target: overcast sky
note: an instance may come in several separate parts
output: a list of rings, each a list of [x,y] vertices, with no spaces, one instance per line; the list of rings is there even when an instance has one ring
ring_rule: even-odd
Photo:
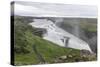
[[[62,4],[58,4],[44,3],[31,2],[19,1],[15,1],[14,11],[16,12],[14,12],[16,16],[17,15],[30,16],[48,16],[46,17],[50,16],[54,17],[52,16],[58,17],[56,16],[65,17],[88,17],[93,18],[97,17],[97,7],[95,6],[90,5],[92,6],[87,5],[89,6],[83,5],[76,5]]]

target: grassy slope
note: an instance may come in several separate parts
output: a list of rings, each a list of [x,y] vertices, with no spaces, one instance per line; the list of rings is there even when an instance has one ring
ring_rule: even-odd
[[[80,51],[75,49],[61,47],[53,43],[43,39],[40,37],[34,34],[33,34],[36,29],[34,28],[33,28],[26,23],[23,22],[23,20],[19,20],[18,18],[15,18],[14,27],[15,25],[15,34],[14,32],[15,36],[15,53],[14,51],[15,55],[15,65],[22,65],[33,64],[37,64],[45,62],[41,60],[38,55],[41,55],[42,59],[45,60],[46,63],[55,63],[55,59],[56,61],[59,57],[63,56],[67,56],[71,55],[74,57],[69,58],[65,61],[63,62],[73,62],[77,60],[85,61],[86,60],[90,60],[87,58],[82,58],[80,55]]]
[[[97,19],[95,18],[65,18],[63,23],[62,24],[62,28],[64,28],[65,29],[71,27],[69,28],[74,27],[70,25],[74,24],[74,22],[78,22],[78,23],[81,28],[86,30],[90,32],[96,32],[97,30]]]

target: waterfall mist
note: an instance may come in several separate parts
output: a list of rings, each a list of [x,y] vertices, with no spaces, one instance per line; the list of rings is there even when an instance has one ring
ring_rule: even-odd
[[[96,51],[97,50],[97,35],[96,32],[93,32],[93,33],[85,30],[88,30],[88,27],[89,27],[89,29],[91,29],[91,23],[93,25],[96,24],[97,21],[96,21],[96,19],[93,19],[91,18],[89,19],[89,18],[64,18],[62,19],[61,17],[60,19],[58,18],[56,19],[56,22],[55,22],[57,26],[58,26],[66,31],[83,40],[88,43],[88,45],[89,45],[93,52],[98,53]],[[84,28],[87,28],[87,29],[83,29],[82,26],[84,26]],[[89,26],[86,25],[90,24]],[[84,24],[86,24],[84,25]],[[60,21],[59,21],[60,20]],[[89,26],[90,26],[90,27]]]
[[[78,20],[74,20],[72,23],[68,23],[71,25],[69,26],[73,26],[71,27],[74,28],[69,30],[73,31],[71,32],[75,34],[72,34],[66,30],[65,30],[60,27],[62,24],[63,23],[65,22],[66,24],[67,22],[66,23],[64,19],[65,18],[52,18],[46,19],[48,18],[44,19],[46,18],[42,19],[44,18],[40,19],[34,19],[34,22],[30,24],[33,26],[39,28],[43,28],[47,30],[47,34],[46,32],[44,36],[43,37],[43,38],[57,44],[60,46],[69,48],[73,48],[83,50],[87,50],[91,52],[92,52],[88,44],[88,43],[78,37],[80,36],[79,33],[80,33],[79,30],[80,29],[79,26],[79,22],[76,21]],[[51,19],[53,20],[50,20]],[[73,23],[74,22],[76,23]]]

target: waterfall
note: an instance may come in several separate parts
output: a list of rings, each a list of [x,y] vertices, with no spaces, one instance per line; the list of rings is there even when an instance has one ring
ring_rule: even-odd
[[[34,27],[39,28],[43,28],[47,30],[48,31],[44,34],[43,39],[49,40],[50,41],[59,45],[60,46],[65,47],[69,48],[68,47],[82,50],[90,50],[88,51],[92,52],[88,44],[89,43],[87,43],[81,39],[66,31],[57,26],[56,24],[60,22],[58,20],[57,22],[57,19],[55,24],[53,21],[46,19],[34,19],[34,22],[30,23],[30,25],[32,25]],[[63,22],[63,19],[59,19],[61,23],[62,20]],[[78,27],[74,28],[77,29],[77,28]]]

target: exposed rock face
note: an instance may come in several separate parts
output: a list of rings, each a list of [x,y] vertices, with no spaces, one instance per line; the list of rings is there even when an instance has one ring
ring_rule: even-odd
[[[90,55],[91,54],[90,51],[86,50],[81,50],[80,53],[80,55]]]
[[[64,60],[68,59],[67,58],[67,56],[62,56],[60,57],[59,58],[59,59]]]
[[[70,58],[74,57],[72,55],[68,55],[69,59]]]

